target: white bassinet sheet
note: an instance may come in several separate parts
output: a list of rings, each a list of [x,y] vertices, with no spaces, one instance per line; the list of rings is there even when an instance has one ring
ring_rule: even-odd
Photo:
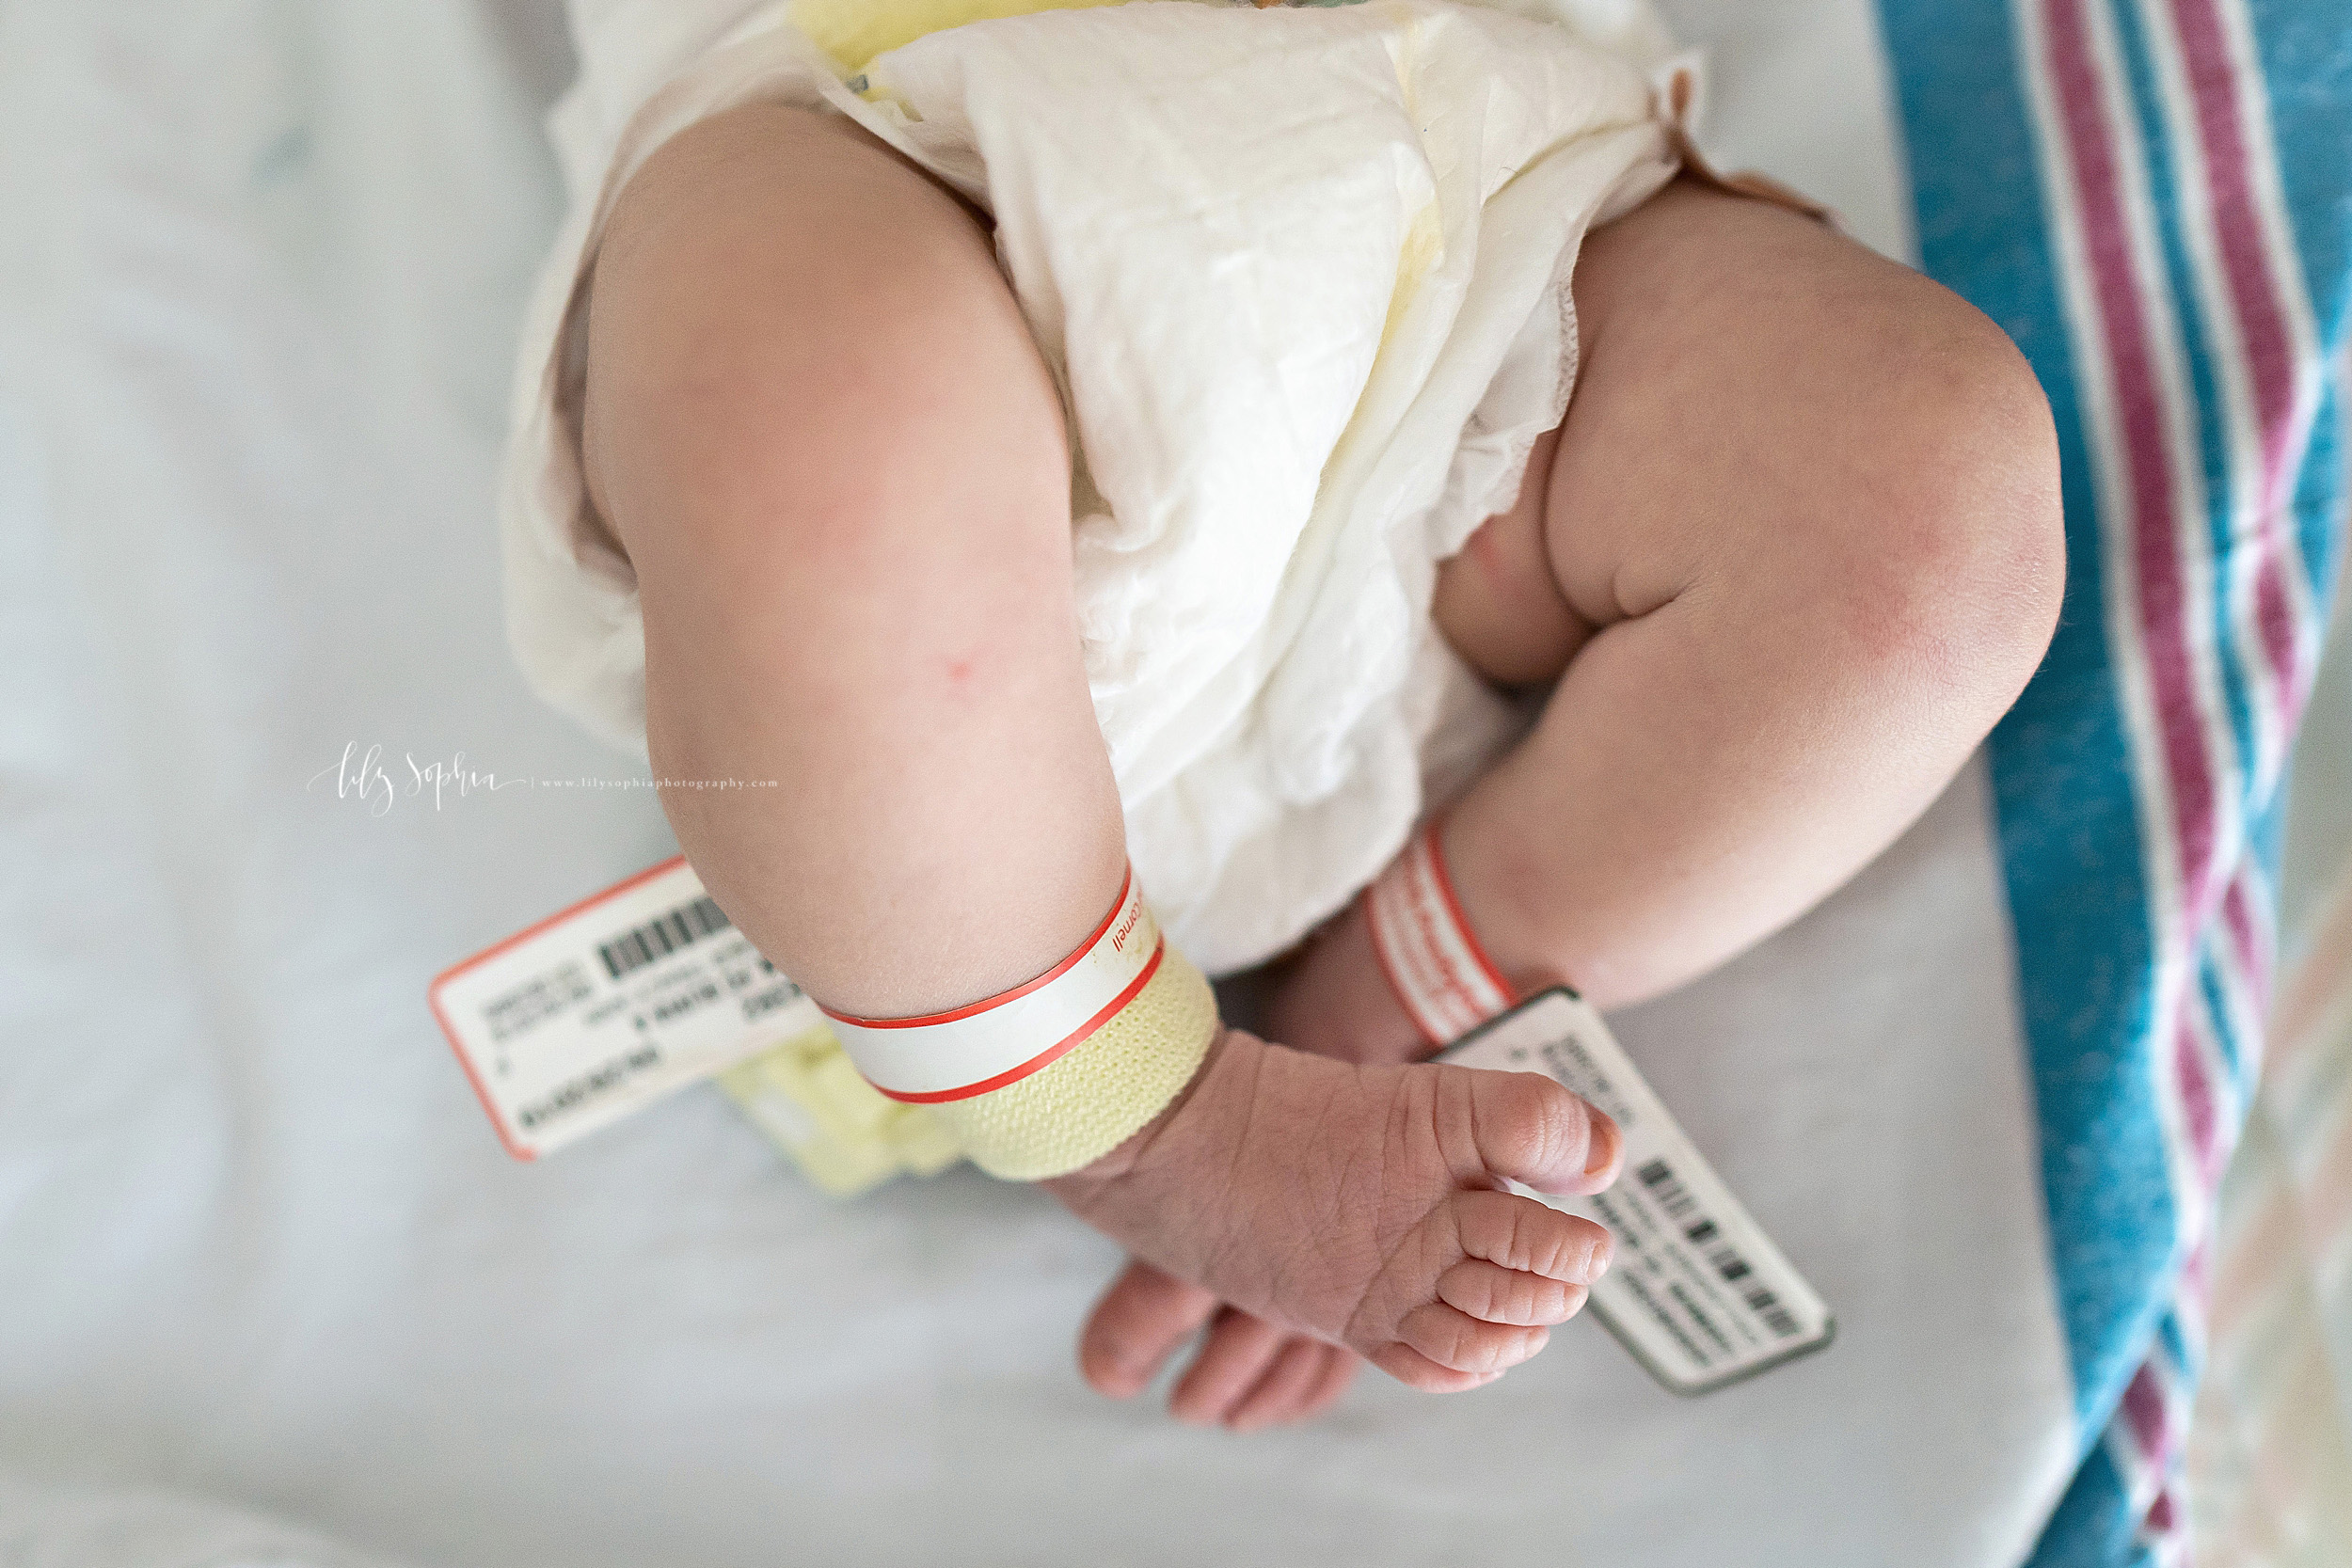
[[[960,1173],[838,1208],[799,1181],[712,1089],[693,1091],[535,1167],[502,1155],[423,1009],[425,981],[450,961],[667,851],[651,796],[597,783],[636,773],[528,697],[502,646],[491,499],[513,325],[557,214],[558,180],[536,120],[567,68],[544,3],[20,0],[0,24],[0,1560],[116,1564],[357,1560],[313,1537],[421,1564],[1615,1562],[1991,1565],[2015,1560],[2072,1465],[2070,1391],[2052,1312],[2000,883],[1981,770],[1971,768],[1916,832],[1819,913],[1724,974],[1617,1022],[1654,1083],[1840,1314],[1830,1353],[1696,1402],[1662,1394],[1589,1322],[1493,1389],[1435,1402],[1371,1377],[1313,1429],[1239,1441],[1089,1395],[1072,1370],[1071,1338],[1115,1256],[1040,1194]],[[1906,207],[1871,9],[1863,0],[1689,0],[1668,7],[1688,40],[1716,45],[1715,149],[1830,199],[1863,238],[1901,254]],[[457,780],[412,793],[408,758]]]

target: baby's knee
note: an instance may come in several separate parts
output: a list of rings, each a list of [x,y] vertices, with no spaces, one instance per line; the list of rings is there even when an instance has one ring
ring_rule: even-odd
[[[2032,369],[2004,333],[1966,304],[1920,281],[1940,297],[1923,300],[1917,334],[1891,350],[1873,372],[1888,382],[1867,436],[1866,483],[1878,493],[1867,562],[1856,571],[1853,610],[1872,642],[1907,662],[1924,664],[1942,682],[1982,693],[2006,707],[2037,667],[2055,631],[2064,586],[2064,531],[2057,444],[2048,404]]]

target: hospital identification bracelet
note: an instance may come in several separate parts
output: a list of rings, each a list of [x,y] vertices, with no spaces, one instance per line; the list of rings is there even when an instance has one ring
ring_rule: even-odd
[[[898,1019],[870,1019],[822,1009],[844,1051],[862,1075],[887,1098],[908,1103],[936,1103],[963,1100],[1004,1088],[1047,1067],[1096,1032],[1139,994],[1162,962],[1165,941],[1130,867],[1113,908],[1085,942],[1055,968],[1021,986],[952,1011]]]
[[[1444,1046],[1515,1006],[1518,998],[1472,935],[1447,874],[1438,839],[1439,821],[1434,819],[1416,833],[1402,853],[1363,893],[1363,904],[1376,958],[1393,993],[1428,1043]]]

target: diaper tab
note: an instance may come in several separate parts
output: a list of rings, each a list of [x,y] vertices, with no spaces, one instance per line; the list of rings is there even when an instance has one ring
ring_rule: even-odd
[[[1444,1046],[1514,1006],[1518,999],[1473,936],[1445,868],[1439,839],[1439,822],[1434,819],[1416,833],[1404,851],[1361,895],[1375,951],[1391,990],[1429,1044]]]

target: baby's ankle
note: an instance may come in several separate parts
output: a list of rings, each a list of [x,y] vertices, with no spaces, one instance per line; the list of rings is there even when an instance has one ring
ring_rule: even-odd
[[[1263,1043],[1219,1022],[1216,1031],[1192,1077],[1159,1113],[1114,1148],[1084,1167],[1040,1183],[1081,1216],[1107,1192],[1161,1167],[1173,1154],[1168,1138],[1230,1053],[1262,1050]]]
[[[1266,1018],[1270,1038],[1298,1049],[1362,1065],[1397,1065],[1421,1059],[1431,1050],[1379,967],[1361,899],[1356,901],[1318,931],[1275,991]]]

